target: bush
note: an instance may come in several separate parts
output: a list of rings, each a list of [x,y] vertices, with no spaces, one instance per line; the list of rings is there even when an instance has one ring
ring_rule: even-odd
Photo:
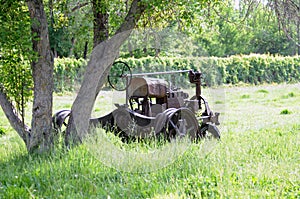
[[[241,82],[255,85],[265,83],[269,83],[298,82],[300,79],[300,57],[297,56],[293,57],[288,57],[265,55],[252,54],[250,55],[242,55],[244,56],[237,55],[225,58],[209,57],[175,58],[176,57],[166,58],[167,57],[158,58],[149,57],[137,59],[133,58],[121,59],[128,63],[130,67],[132,67],[134,72],[148,72],[172,70],[184,70],[189,69],[198,70],[203,73],[205,84],[209,86],[215,86],[225,84],[236,84]],[[177,78],[178,82],[184,81],[182,78]]]

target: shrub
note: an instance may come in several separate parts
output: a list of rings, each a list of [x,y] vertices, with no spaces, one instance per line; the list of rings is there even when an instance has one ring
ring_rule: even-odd
[[[291,114],[293,112],[289,111],[291,110],[285,109],[281,111],[280,114],[283,115]]]
[[[292,57],[288,57],[265,55],[252,54],[250,55],[237,55],[225,58],[209,57],[195,57],[189,58],[165,57],[159,58],[147,57],[138,59],[132,58],[121,59],[128,63],[130,67],[132,67],[134,72],[148,72],[172,70],[188,70],[186,69],[200,70],[203,74],[205,84],[209,86],[215,86],[225,84],[230,84],[234,85],[241,82],[255,85],[265,83],[271,83],[296,82],[300,81],[300,57],[296,56]],[[178,78],[178,82],[185,81],[181,78]]]
[[[161,57],[157,58],[153,57],[131,58],[120,59],[128,64],[132,69],[132,73],[180,70],[186,70],[190,69],[195,70],[200,70],[203,74],[203,81],[206,86],[216,86],[224,84],[231,84],[233,85],[241,83],[258,85],[257,84],[267,83],[300,82],[300,56],[288,57],[252,54],[250,55],[237,55],[225,58],[211,57]],[[55,60],[55,72],[54,76],[55,82],[55,92],[69,91],[73,91],[76,87],[81,82],[87,61],[80,59],[63,58]],[[170,76],[163,76],[166,80],[172,81],[182,87],[189,85],[187,74],[181,74],[174,77]],[[155,77],[162,78],[162,76]]]

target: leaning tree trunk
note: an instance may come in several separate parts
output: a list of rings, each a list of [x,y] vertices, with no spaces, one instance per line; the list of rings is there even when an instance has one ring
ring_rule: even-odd
[[[32,66],[34,85],[34,96],[32,114],[32,127],[27,147],[29,152],[35,151],[37,149],[41,151],[47,150],[53,144],[52,139],[52,126],[51,122],[52,112],[53,88],[53,58],[51,53],[49,40],[47,19],[45,14],[42,0],[27,0],[28,8],[30,13],[31,23],[31,29],[33,37],[32,41],[33,45],[33,49],[37,55],[37,59],[32,61]]]
[[[77,142],[81,142],[83,137],[85,136],[88,130],[89,125],[89,121],[94,103],[99,91],[104,83],[108,72],[112,64],[118,55],[120,46],[122,45],[129,36],[132,30],[135,26],[140,17],[145,10],[145,6],[141,0],[133,0],[130,8],[124,22],[120,27],[114,36],[110,39],[102,42],[94,48],[84,76],[84,79],[80,89],[71,109],[71,114],[67,130],[66,137],[67,145],[70,141]]]

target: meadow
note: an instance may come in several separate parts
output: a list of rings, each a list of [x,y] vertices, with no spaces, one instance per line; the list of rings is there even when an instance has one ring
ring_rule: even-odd
[[[151,164],[139,156],[134,157],[127,162],[119,165],[107,165],[95,152],[106,152],[103,140],[93,142],[92,148],[89,142],[67,150],[58,146],[57,149],[48,154],[28,155],[25,147],[18,135],[12,130],[1,109],[0,112],[0,198],[296,198],[300,198],[300,83],[296,84],[281,84],[253,86],[240,85],[232,87],[228,86],[208,89],[204,89],[204,94],[207,98],[213,110],[221,112],[221,123],[219,127],[222,134],[221,140],[217,142],[209,140],[204,140],[198,143],[191,143],[183,152],[170,161],[166,155],[162,166],[158,165],[156,169],[148,170],[128,170],[128,168],[147,168],[144,164]],[[148,142],[121,143],[119,139],[109,134],[104,135],[103,131],[99,130],[100,134],[122,152],[140,152],[146,156],[153,150],[160,148],[159,144]],[[114,107],[113,103],[123,103],[122,93],[107,91],[101,91],[95,105],[93,116],[100,116],[111,111]],[[69,109],[76,95],[70,94],[61,96],[56,94],[54,101],[54,110]]]

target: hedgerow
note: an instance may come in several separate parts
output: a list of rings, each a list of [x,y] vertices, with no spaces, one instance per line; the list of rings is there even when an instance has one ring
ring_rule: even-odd
[[[252,84],[254,85],[266,83],[281,83],[286,82],[291,83],[300,81],[300,56],[287,57],[267,55],[250,54],[252,55],[237,55],[225,58],[213,57],[161,57],[157,58],[151,57],[146,57],[137,59],[133,58],[120,59],[128,64],[134,73],[161,71],[183,70],[187,70],[189,69],[201,71],[203,74],[204,83],[208,86],[216,86],[224,84],[230,84],[234,85],[240,83]],[[80,82],[87,62],[82,59],[77,60],[68,58],[55,59],[55,91],[71,91],[75,89],[76,82]],[[181,83],[183,86],[188,80],[187,76],[183,74],[175,77],[175,83]],[[165,77],[166,78],[172,80],[172,77]]]
[[[296,56],[292,57],[288,57],[252,54],[250,55],[233,56],[224,58],[214,57],[203,57],[181,58],[174,57],[170,58],[155,58],[149,57],[137,59],[127,58],[129,59],[122,59],[129,64],[135,72],[148,71],[146,72],[152,71],[183,70],[190,69],[202,71],[205,82],[209,86],[214,86],[224,84],[236,84],[241,82],[249,84],[275,83],[292,82],[298,82],[300,79],[300,57]]]

